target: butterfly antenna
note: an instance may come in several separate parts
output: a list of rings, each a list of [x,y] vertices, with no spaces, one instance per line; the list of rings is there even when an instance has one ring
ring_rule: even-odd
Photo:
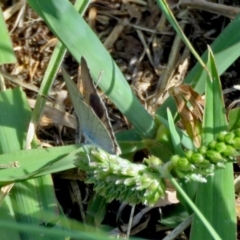
[[[95,86],[95,88],[97,88],[102,76],[103,72],[102,70],[99,74],[98,79],[97,77],[97,82]]]

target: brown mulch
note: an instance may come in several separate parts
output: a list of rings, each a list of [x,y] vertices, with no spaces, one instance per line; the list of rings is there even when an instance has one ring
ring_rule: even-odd
[[[162,104],[168,95],[167,91],[169,87],[179,85],[196,62],[188,50],[180,40],[153,0],[111,0],[94,0],[85,14],[85,19],[106,47],[122,71],[133,90],[147,110],[152,114],[156,111],[157,107]],[[10,64],[1,69],[6,74],[6,85],[11,86],[21,85],[25,89],[31,106],[33,106],[45,70],[57,40],[44,23],[28,6],[22,5],[17,1],[5,1],[1,3],[8,28],[10,32],[18,62],[14,64]],[[168,0],[173,12],[181,26],[199,54],[203,53],[206,49],[207,44],[211,44],[219,34],[240,11],[240,1],[228,0],[216,1],[184,0],[180,1]],[[55,82],[51,93],[51,97],[55,103],[50,105],[45,118],[43,118],[38,129],[38,137],[42,144],[54,146],[74,143],[74,131],[70,131],[69,128],[75,129],[75,118],[71,115],[67,115],[69,122],[61,122],[62,117],[52,115],[54,106],[66,113],[66,92],[60,82]],[[66,214],[77,219],[81,218],[73,191],[77,183],[67,179],[75,174],[67,172],[55,178],[56,194]],[[159,239],[159,232],[155,229],[160,229],[165,234],[158,222],[160,214],[151,212],[144,216],[148,221],[137,235],[151,239]],[[221,76],[223,89],[229,89],[234,85],[240,84],[240,73],[237,67],[239,59]],[[108,206],[108,213],[104,221],[105,224],[116,227],[112,219],[115,219],[119,204],[114,202]],[[126,121],[119,113],[114,119],[115,130],[127,125]],[[224,96],[227,106],[238,97],[239,93],[234,90]],[[66,62],[71,63],[70,70],[74,76],[77,70],[77,64],[68,53]],[[86,189],[84,185],[78,181],[78,188]],[[56,127],[57,123],[66,127]],[[178,239],[185,239],[184,234]]]

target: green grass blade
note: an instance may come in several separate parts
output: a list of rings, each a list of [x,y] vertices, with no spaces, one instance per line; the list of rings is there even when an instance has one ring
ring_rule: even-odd
[[[0,216],[0,222],[2,221],[7,222],[9,226],[17,224],[16,223],[16,221],[13,208],[12,205],[9,195],[7,195],[4,199],[2,205],[1,203]],[[8,229],[0,227],[1,240],[2,239],[11,239],[20,240],[20,235],[18,231],[19,230],[16,230],[8,231]]]
[[[222,239],[236,239],[236,220],[234,198],[233,171],[232,164],[227,164],[225,169],[217,170],[214,177],[209,177],[207,184],[200,184],[197,193],[196,204],[201,211],[215,229]],[[224,104],[221,90],[221,86],[212,52],[209,50],[208,66],[212,77],[207,79],[206,90],[206,98],[203,127],[203,142],[207,143],[212,140],[217,133],[223,130],[227,130],[227,123],[224,108]],[[193,225],[191,231],[191,239],[197,240],[198,239],[212,239],[206,227],[201,223],[197,217],[194,217]]]
[[[0,145],[0,153],[5,153],[22,149],[24,145],[24,141],[26,134],[27,125],[29,121],[31,112],[28,106],[24,93],[18,88],[12,90],[8,90],[4,92],[0,92],[0,110],[2,114],[0,116],[0,140],[1,138]]]
[[[229,124],[229,130],[232,130],[240,127],[240,108],[233,108],[235,109],[231,109],[228,114]]]
[[[97,194],[94,194],[92,198],[90,200],[87,209],[86,223],[91,226],[95,226],[97,228],[101,228],[101,224],[105,217],[107,209],[107,203],[105,198]]]
[[[185,154],[183,149],[181,143],[180,137],[175,126],[175,124],[171,113],[169,109],[168,108],[167,112],[169,128],[171,135],[172,142],[174,147],[175,153],[181,156],[184,156]],[[192,182],[188,182],[182,181],[181,183],[182,189],[184,189],[187,193],[189,198],[190,196],[192,200],[193,199],[195,195],[197,186],[198,183]],[[188,210],[188,206],[186,204],[186,199],[181,199],[180,197],[180,201]]]
[[[228,130],[227,127],[227,122],[224,103],[222,93],[220,80],[218,74],[213,55],[213,54],[209,47],[209,52],[208,63],[209,69],[211,72],[211,78],[209,77],[207,78],[205,96],[205,108],[203,120],[203,132],[202,136],[203,142],[204,145],[208,143],[210,141],[214,139],[215,135],[221,131]]]
[[[198,61],[201,66],[206,70],[207,70],[205,64],[193,47],[192,45],[183,32],[177,21],[174,16],[169,7],[166,1],[164,0],[156,0],[157,3],[168,20],[171,24],[172,26],[185,44],[189,49],[194,56]]]
[[[176,130],[174,121],[171,113],[169,109],[167,109],[167,114],[168,118],[169,128],[171,135],[172,142],[174,147],[175,153],[176,154],[182,156],[184,155],[184,152],[182,148],[181,143],[180,137]]]
[[[181,196],[187,203],[198,217],[201,221],[204,227],[208,229],[208,231],[209,235],[213,237],[214,240],[221,240],[221,239],[218,234],[212,227],[205,217],[204,216],[200,210],[199,212],[199,210],[186,193],[178,183],[174,177],[170,176],[170,180],[176,189],[177,191]],[[208,239],[210,239],[209,237]]]
[[[66,229],[53,228],[48,228],[40,226],[33,226],[29,227],[29,225],[22,223],[13,223],[0,219],[0,229],[6,229],[9,234],[10,231],[14,231],[18,230],[18,231],[30,233],[34,237],[28,240],[37,239],[39,235],[39,239],[70,239],[74,239],[101,240],[105,240],[110,236],[105,233],[99,231],[95,234],[94,229],[90,229],[90,226],[89,228],[89,232],[84,231],[84,226],[79,226],[78,222],[74,224],[78,226],[78,231],[73,230],[69,231]],[[17,238],[14,238],[14,240],[17,240]],[[11,238],[7,238],[5,239],[9,239]],[[24,239],[26,238],[22,238],[20,239]]]
[[[1,8],[0,6],[0,27],[1,31],[0,46],[0,65],[5,64],[11,63],[15,63],[17,61],[14,53],[12,44],[7,27],[5,22]]]
[[[58,147],[47,149],[37,149],[16,151],[1,155],[0,156],[0,164],[6,165],[13,162],[17,161],[19,166],[19,167],[15,168],[11,168],[1,169],[0,180],[0,185],[15,181],[21,181],[30,178],[40,176],[65,170],[70,169],[75,167],[73,163],[74,156],[77,152],[84,151],[78,147],[81,145],[69,145],[71,146]]]
[[[62,0],[60,5],[57,1],[51,0],[41,0],[43,1],[28,0],[28,2],[35,11],[41,16],[51,29],[71,53],[77,61],[80,61],[81,56],[84,56],[87,62],[93,77],[93,80],[96,81],[100,72],[103,71],[103,75],[101,80],[98,84],[108,97],[115,103],[118,108],[131,122],[141,135],[150,137],[153,137],[155,133],[155,124],[153,120],[133,93],[123,75],[103,45],[83,19],[72,6],[68,0]]]
[[[22,222],[34,224],[40,224],[43,219],[49,221],[42,216],[36,216],[37,213],[48,211],[51,215],[56,217],[58,216],[57,207],[57,203],[55,196],[52,180],[50,174],[40,178],[32,179],[19,183],[15,183],[14,188],[9,196],[12,212],[12,219],[16,219],[18,222]],[[22,149],[25,143],[24,141],[28,124],[30,120],[31,111],[28,105],[26,97],[22,91],[18,88],[14,90],[9,90],[0,93],[0,109],[1,113],[0,122],[0,147],[1,153],[7,153],[16,151]],[[33,235],[24,234],[24,238],[28,239],[37,239],[37,237]],[[4,212],[6,213],[11,210],[8,206],[4,205],[8,208]],[[0,164],[4,157],[5,154],[0,157]],[[45,188],[39,188],[43,183],[45,184]],[[32,163],[38,159],[31,159]],[[4,215],[1,215],[2,219],[6,219]],[[50,197],[47,199],[41,196],[46,196]],[[15,171],[11,173],[14,177]],[[27,174],[26,170],[24,174]]]

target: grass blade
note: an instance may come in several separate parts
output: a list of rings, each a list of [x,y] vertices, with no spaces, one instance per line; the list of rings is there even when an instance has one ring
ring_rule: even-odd
[[[0,27],[1,31],[0,48],[0,65],[5,64],[11,63],[15,63],[16,62],[16,58],[14,53],[12,44],[11,40],[3,15],[1,8],[0,6]]]
[[[236,220],[234,198],[233,171],[232,164],[227,164],[225,169],[218,170],[213,177],[209,177],[207,184],[200,184],[197,194],[196,204],[201,211],[221,237],[221,239],[236,239]],[[203,142],[207,143],[212,140],[217,133],[224,130],[227,130],[227,123],[224,108],[224,104],[221,90],[221,86],[217,71],[216,64],[211,51],[209,48],[209,55],[208,66],[211,73],[211,78],[207,78],[206,91],[206,98],[203,128]],[[191,239],[212,239],[204,225],[200,222],[197,217],[194,217],[193,225],[191,231]]]
[[[181,38],[182,40],[190,50],[191,52],[198,61],[202,68],[203,68],[206,70],[207,70],[205,64],[193,47],[192,45],[183,32],[181,28],[176,20],[167,3],[165,0],[156,0],[157,3],[168,20],[177,33]]]
[[[40,224],[42,220],[49,221],[49,214],[53,217],[58,217],[57,204],[55,196],[51,176],[46,174],[46,176],[17,183],[14,186],[11,195],[8,196],[10,206],[2,205],[6,207],[4,212],[9,215],[11,204],[12,210],[12,219],[16,218],[16,221],[23,222],[30,224]],[[31,112],[26,98],[22,91],[17,89],[13,90],[8,90],[0,93],[0,110],[2,113],[0,119],[0,140],[0,149],[2,153],[14,152],[23,148],[26,135],[27,126],[30,120],[30,116]],[[37,236],[27,234],[21,235],[21,236],[27,239],[37,239]],[[45,212],[49,212],[48,216],[37,216],[36,213]],[[47,187],[39,188],[42,184],[43,182]],[[44,195],[50,197],[47,199],[41,196]],[[1,215],[2,219],[5,219],[5,215]],[[2,161],[4,155],[0,157]],[[0,230],[4,233],[4,229]],[[30,159],[33,161],[37,159]]]
[[[0,163],[6,165],[17,160],[19,167],[15,168],[11,168],[1,169],[0,181],[0,185],[15,181],[21,181],[30,178],[44,175],[73,168],[76,166],[73,163],[74,155],[78,152],[84,151],[78,147],[81,145],[69,145],[71,146],[57,147],[49,149],[36,149],[16,151],[1,155],[1,161]],[[37,161],[33,161],[33,159],[37,159]]]

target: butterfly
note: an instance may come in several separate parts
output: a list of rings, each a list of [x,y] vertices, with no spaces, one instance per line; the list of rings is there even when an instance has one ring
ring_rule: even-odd
[[[76,85],[70,78],[67,74],[63,68],[62,70],[63,76],[73,104],[75,112],[77,116],[79,122],[80,130],[85,139],[86,142],[97,146],[101,148],[107,152],[111,154],[120,154],[121,152],[114,135],[110,122],[108,115],[107,110],[102,100],[98,94],[93,82],[86,60],[82,56],[81,61],[81,78],[83,90],[83,94],[81,94]]]

